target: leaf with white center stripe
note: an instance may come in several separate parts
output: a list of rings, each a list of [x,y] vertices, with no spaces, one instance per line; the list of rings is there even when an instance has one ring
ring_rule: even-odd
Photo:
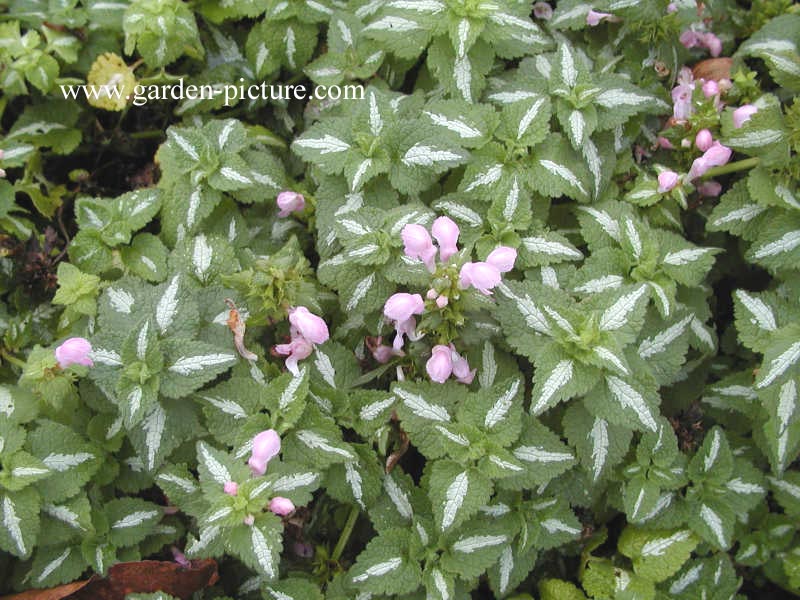
[[[689,475],[695,480],[702,480],[720,483],[727,481],[732,476],[733,466],[733,457],[726,437],[722,429],[717,426],[707,432],[702,446],[691,462],[689,468]]]
[[[162,511],[160,507],[150,502],[134,498],[119,498],[106,503],[104,507],[110,527],[109,539],[116,547],[124,547],[136,544],[152,533],[154,528],[162,518]]]
[[[58,544],[54,546],[44,547],[38,550],[30,567],[29,576],[35,587],[42,588],[76,580],[85,569],[86,564],[79,550],[67,545]]]
[[[640,424],[644,430],[657,431],[657,426],[654,416],[653,401],[649,392],[646,393],[635,388],[629,383],[616,376],[610,375],[605,378],[606,384],[612,400],[618,404],[621,409],[621,413],[627,416],[620,419],[620,414],[615,412],[608,414],[609,419],[615,416],[613,420],[619,424],[623,424],[626,418],[632,418]]]
[[[178,304],[179,302],[178,295],[180,279],[180,275],[175,275],[163,291],[158,303],[156,307],[155,316],[160,332],[164,334],[173,322],[178,310]]]
[[[612,467],[620,462],[624,457],[628,450],[632,434],[631,429],[613,424],[602,418],[590,414],[581,403],[573,403],[567,410],[562,420],[568,441],[575,449],[580,462],[589,474],[593,482],[597,482],[610,473]]]
[[[730,547],[732,538],[735,519],[733,512],[729,507],[720,502],[701,502],[698,509],[690,512],[689,517],[689,524],[693,531],[701,537],[713,547],[724,551]]]
[[[210,446],[204,442],[198,442],[197,446],[198,466],[200,477],[202,482],[213,482],[217,485],[222,486],[226,483],[233,480],[230,465],[228,465],[229,457],[224,453]]]
[[[433,506],[433,510],[437,528],[442,532],[454,529],[477,512],[478,508],[488,502],[492,489],[490,480],[478,470],[473,468],[466,469],[462,466],[450,460],[443,459],[434,462],[431,470],[429,495]]]
[[[237,354],[203,342],[169,338],[161,342],[160,347],[165,355],[165,369],[161,372],[160,393],[171,398],[181,398],[199,388],[204,384],[227,370],[237,362],[238,358]]]
[[[643,284],[633,290],[622,294],[602,313],[599,325],[601,330],[606,331],[615,331],[623,328],[627,326],[632,327],[641,320],[645,302],[642,300],[647,298],[647,286]]]
[[[676,531],[668,530],[643,530],[628,525],[623,532],[618,543],[619,551],[631,559],[636,573],[652,581],[659,582],[663,581],[675,574],[689,558],[699,541],[690,531],[685,529]]]
[[[795,336],[787,332],[787,334],[776,337],[764,353],[763,365],[758,374],[755,385],[756,389],[762,389],[782,380],[789,374],[795,375],[798,370],[797,366],[800,361],[800,343]]]
[[[780,475],[797,455],[800,448],[800,400],[798,392],[798,379],[788,380],[779,386],[772,386],[760,394],[763,405],[768,417],[764,427],[765,438],[769,449],[769,458],[774,472]]]
[[[522,238],[522,249],[521,256],[529,266],[538,266],[556,263],[568,260],[583,260],[583,254],[572,245],[565,237],[553,232],[542,232],[540,235]]]
[[[574,362],[570,359],[563,359],[552,365],[548,363],[547,367],[541,365],[534,374],[534,387],[532,395],[531,413],[535,415],[540,414],[560,401],[567,399],[572,395],[572,389],[569,385],[573,378],[574,370]]]
[[[403,407],[416,418],[430,421],[445,422],[450,422],[451,418],[447,409],[443,406],[430,402],[419,393],[403,387],[397,384],[392,390],[395,395],[402,403]]]
[[[385,534],[373,537],[366,547],[359,555],[355,564],[348,573],[347,578],[357,590],[363,591],[366,595],[359,595],[358,597],[370,598],[372,594],[401,595],[414,591],[419,587],[422,574],[416,561],[408,562],[405,558],[409,532],[403,529],[391,529]]]
[[[101,466],[100,452],[71,428],[61,424],[41,419],[37,428],[28,434],[28,441],[32,455],[40,461],[31,466],[46,468],[52,475],[38,481],[36,486],[42,495],[48,502],[55,503],[73,497],[91,478]]]
[[[575,456],[559,437],[546,427],[530,417],[526,417],[521,435],[518,442],[510,449],[512,454],[525,468],[525,472],[514,476],[504,481],[504,486],[513,489],[521,487],[533,487],[547,482],[570,469],[576,462]]]
[[[333,439],[332,431],[330,437],[315,430],[302,429],[304,430],[297,431],[294,435],[298,442],[297,447],[313,462],[310,464],[324,465],[335,463],[339,463],[354,460],[356,457],[352,450],[348,448],[345,443],[337,439]]]
[[[417,143],[406,151],[401,158],[403,164],[410,167],[434,167],[437,171],[455,166],[463,160],[463,154],[445,149],[441,149],[421,143]]]

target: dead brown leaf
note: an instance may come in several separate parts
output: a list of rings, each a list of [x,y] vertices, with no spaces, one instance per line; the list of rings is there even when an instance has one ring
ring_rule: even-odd
[[[216,583],[218,579],[217,564],[213,559],[191,561],[191,568],[185,568],[175,562],[167,561],[143,561],[118,564],[110,567],[107,578],[93,577],[86,581],[72,583],[45,590],[32,590],[1,598],[1,600],[124,600],[126,594],[137,593],[150,593],[161,591],[180,598],[189,599],[193,593]]]
[[[723,57],[719,58],[712,58],[701,61],[695,65],[692,71],[695,80],[700,79],[718,81],[731,78],[731,71],[733,59],[728,57]]]

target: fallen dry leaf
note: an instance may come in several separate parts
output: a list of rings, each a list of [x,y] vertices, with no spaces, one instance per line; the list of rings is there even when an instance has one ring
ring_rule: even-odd
[[[712,58],[701,61],[695,65],[692,71],[695,80],[699,79],[719,81],[723,79],[730,79],[733,59],[728,57]]]
[[[180,598],[187,599],[197,591],[214,584],[218,580],[217,565],[213,559],[191,561],[191,567],[187,569],[174,562],[160,561],[143,561],[117,564],[111,567],[106,578],[93,577],[86,581],[72,583],[44,590],[32,590],[1,598],[1,600],[124,600],[126,594],[137,593],[150,593],[161,591]]]

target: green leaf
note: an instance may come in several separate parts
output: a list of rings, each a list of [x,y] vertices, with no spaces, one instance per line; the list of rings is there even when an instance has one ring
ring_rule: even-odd
[[[474,468],[466,468],[452,461],[442,459],[434,462],[430,470],[429,494],[437,527],[441,531],[455,530],[459,525],[476,513],[479,508],[487,503],[492,493],[491,481],[479,470]]]
[[[105,506],[105,512],[109,525],[109,540],[118,548],[134,545],[153,533],[154,528],[160,521],[162,517],[161,507],[150,502],[134,498],[120,498],[108,502]]]
[[[0,515],[3,525],[0,529],[0,548],[20,558],[26,559],[30,556],[36,545],[39,531],[39,510],[41,503],[40,496],[32,486],[17,492],[0,492]]]
[[[689,530],[644,530],[629,526],[623,531],[618,543],[618,547],[620,552],[632,559],[634,570],[637,574],[655,582],[661,582],[676,573],[689,558],[698,541]]]
[[[409,593],[417,589],[421,582],[421,574],[418,564],[407,557],[405,545],[408,537],[407,530],[397,529],[387,531],[380,535],[373,538],[359,555],[354,566],[347,572],[347,578],[359,589],[372,593],[394,595]]]
[[[275,579],[278,575],[278,563],[282,548],[282,523],[279,518],[271,514],[263,514],[258,517],[255,524],[251,526],[243,525],[236,527],[226,535],[226,544],[230,552],[261,576],[267,580]]]

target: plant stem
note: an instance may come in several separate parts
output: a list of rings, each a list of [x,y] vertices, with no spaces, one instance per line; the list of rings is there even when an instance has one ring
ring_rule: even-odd
[[[353,506],[349,514],[341,534],[331,556],[332,561],[338,561],[345,548],[351,535],[360,512],[359,506]]]
[[[745,159],[709,169],[702,177],[702,179],[706,179],[744,170],[752,168],[758,165],[760,161],[760,157],[750,157],[752,158]]]
[[[0,349],[0,356],[9,363],[15,365],[20,368],[25,369],[26,363],[20,359],[10,354],[7,350],[3,348],[4,349]]]

